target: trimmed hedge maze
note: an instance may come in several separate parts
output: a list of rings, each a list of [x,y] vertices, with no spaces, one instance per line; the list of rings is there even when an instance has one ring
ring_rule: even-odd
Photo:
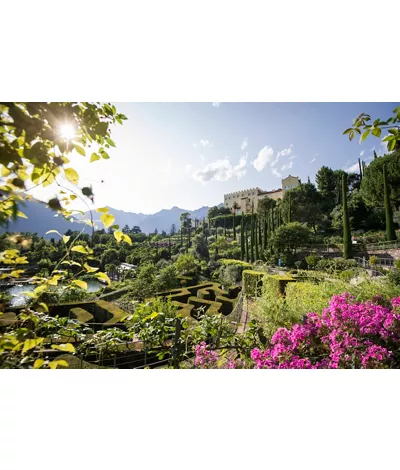
[[[198,285],[158,293],[157,296],[162,298],[165,301],[169,300],[178,307],[177,313],[185,317],[196,320],[200,319],[202,315],[207,315],[222,314],[226,316],[232,312],[241,289],[239,286],[223,290],[220,284],[212,282],[206,282]]]
[[[104,327],[122,326],[120,324],[121,319],[127,314],[115,304],[102,300],[68,303],[52,306],[50,306],[50,314],[62,317],[68,317],[90,325],[93,324],[95,330],[100,328],[97,326]]]

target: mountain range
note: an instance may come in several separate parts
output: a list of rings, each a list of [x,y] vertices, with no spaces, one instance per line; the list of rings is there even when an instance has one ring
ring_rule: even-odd
[[[27,216],[27,219],[18,217],[17,221],[10,221],[8,227],[0,227],[0,234],[6,231],[11,232],[27,232],[36,233],[41,236],[47,238],[54,237],[54,234],[45,235],[48,230],[56,230],[63,234],[69,229],[74,230],[82,230],[83,227],[86,232],[91,232],[91,227],[81,222],[85,219],[90,219],[90,213],[80,214],[71,222],[56,214],[55,212],[48,208],[46,204],[37,200],[33,199],[25,202],[20,210]],[[109,211],[115,218],[115,224],[118,224],[122,229],[126,224],[131,228],[138,225],[143,233],[153,233],[156,228],[160,234],[163,229],[169,234],[173,223],[178,230],[180,223],[180,215],[185,212],[190,212],[192,219],[204,220],[210,207],[204,206],[193,211],[182,209],[175,206],[170,209],[165,209],[153,214],[146,214],[123,211],[109,207]],[[98,229],[104,228],[100,220],[100,214],[93,209],[92,214],[94,223]]]

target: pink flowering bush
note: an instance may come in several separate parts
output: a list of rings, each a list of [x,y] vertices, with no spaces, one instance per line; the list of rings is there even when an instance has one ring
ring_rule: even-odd
[[[228,368],[289,369],[364,368],[400,368],[400,297],[394,298],[389,302],[385,301],[381,296],[375,296],[369,301],[361,303],[354,302],[354,297],[347,293],[332,296],[329,306],[322,312],[322,316],[312,312],[305,315],[301,324],[295,324],[291,329],[280,328],[276,331],[266,349],[254,348],[251,352],[251,360],[247,363],[240,359],[230,362],[224,366]],[[202,342],[201,349],[203,356],[206,350],[211,358],[212,351],[207,351],[207,345]],[[197,360],[197,366],[202,366],[201,362]],[[205,364],[212,359],[204,359]]]
[[[257,348],[252,350],[251,357],[256,368],[314,369],[323,368],[395,368],[400,366],[400,296],[387,303],[381,296],[376,296],[370,301],[359,303],[354,303],[354,297],[347,293],[332,297],[329,307],[324,310],[321,316],[311,312],[305,316],[302,324],[296,324],[289,330],[285,328],[278,329],[274,335],[268,348],[263,351]]]
[[[199,368],[208,369],[213,368],[217,363],[219,359],[219,354],[214,351],[210,351],[204,341],[199,344],[195,346],[195,355],[196,353],[195,362],[195,366]]]

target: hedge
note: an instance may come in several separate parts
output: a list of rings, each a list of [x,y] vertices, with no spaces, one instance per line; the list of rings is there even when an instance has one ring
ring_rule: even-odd
[[[244,270],[242,274],[243,288],[243,292],[245,296],[250,297],[257,297],[261,295],[262,291],[262,286],[263,280],[267,273],[258,271],[250,270]]]
[[[222,303],[213,301],[211,300],[206,300],[200,299],[196,297],[190,297],[188,303],[194,306],[196,310],[195,312],[192,311],[191,315],[194,317],[194,312],[196,316],[196,317],[200,317],[198,310],[200,307],[204,307],[204,314],[210,315],[217,314],[218,314],[222,306]]]
[[[275,275],[271,275],[264,272],[248,270],[243,271],[243,291],[246,296],[251,297],[260,297],[262,294],[262,287],[264,282],[267,281],[271,284],[271,287],[276,289],[277,294],[281,295],[285,294],[286,287],[289,282],[294,282],[297,280],[288,276]]]
[[[80,307],[76,307],[71,309],[70,310],[70,316],[73,318],[78,320],[79,322],[86,323],[90,322],[94,320],[94,316],[91,313],[84,309]]]

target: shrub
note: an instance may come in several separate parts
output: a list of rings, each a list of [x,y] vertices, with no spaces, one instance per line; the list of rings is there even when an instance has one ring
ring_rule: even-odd
[[[310,268],[314,268],[317,264],[320,259],[321,258],[313,254],[310,255],[308,255],[305,259],[307,264]]]
[[[244,270],[242,274],[243,284],[243,292],[245,296],[250,297],[258,297],[261,293],[262,284],[263,280],[266,275],[266,272],[248,270]]]
[[[274,334],[268,347],[263,351],[257,348],[252,351],[251,355],[255,368],[307,369],[348,368],[400,368],[400,339],[398,333],[400,326],[400,298],[395,298],[387,304],[381,296],[364,303],[356,303],[354,297],[347,293],[332,297],[330,304],[323,312],[321,316],[316,313],[308,313],[301,324],[294,325],[291,329],[281,328]]]

